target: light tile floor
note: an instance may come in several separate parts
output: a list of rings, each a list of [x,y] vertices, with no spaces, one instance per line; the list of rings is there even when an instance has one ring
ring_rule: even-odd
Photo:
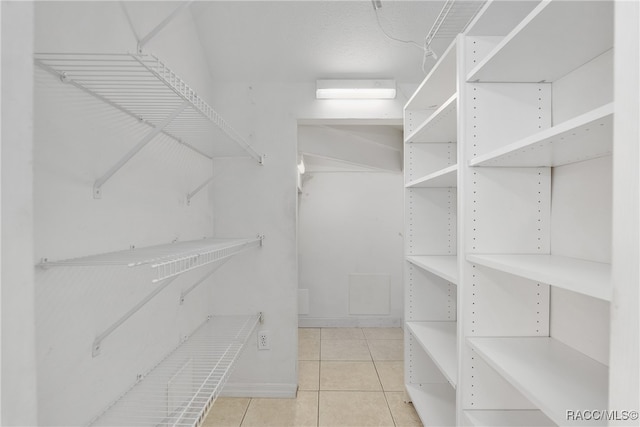
[[[218,398],[204,423],[205,427],[291,426],[344,427],[386,426],[393,427],[407,427],[422,426],[413,406],[403,401],[403,334],[401,328],[299,328],[299,390],[295,399],[235,398]]]

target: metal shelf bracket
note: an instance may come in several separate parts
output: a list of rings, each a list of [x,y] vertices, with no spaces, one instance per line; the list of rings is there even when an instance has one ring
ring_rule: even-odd
[[[215,266],[212,270],[207,273],[200,279],[191,286],[185,290],[181,292],[180,301],[180,305],[184,304],[185,297],[201,284],[207,279],[213,275],[221,266],[227,262],[231,258],[227,258],[221,259],[217,266]]]
[[[186,198],[186,202],[187,206],[190,206],[192,198],[209,184],[213,179],[213,177],[211,177],[208,179],[191,192],[187,194]]]
[[[161,22],[148,33],[148,34],[138,41],[137,48],[138,53],[142,53],[143,47],[154,37],[180,13],[182,9],[189,5],[194,0],[182,1],[179,6],[169,15]]]
[[[173,282],[176,278],[175,276],[165,280],[162,284],[144,298],[130,310],[122,316],[115,322],[96,337],[93,343],[92,352],[92,356],[95,357],[101,353],[102,343],[106,338],[131,317],[159,293]]]
[[[179,115],[190,104],[185,100],[181,105],[168,116],[157,126],[151,129],[130,151],[94,183],[93,192],[93,197],[97,199],[101,198],[102,192],[102,186],[119,170],[144,147]]]

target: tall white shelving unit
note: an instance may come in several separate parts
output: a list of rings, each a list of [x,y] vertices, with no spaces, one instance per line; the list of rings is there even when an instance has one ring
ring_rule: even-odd
[[[623,44],[628,57],[616,56],[614,73],[614,29],[618,24],[637,33],[638,7],[627,5],[614,17],[615,1],[576,2],[554,0],[542,2],[489,2],[434,68],[405,107],[407,205],[406,334],[406,388],[425,426],[445,424],[434,415],[440,410],[417,392],[439,382],[425,373],[439,372],[454,389],[446,406],[449,425],[572,425],[635,424],[622,411],[638,410],[638,336],[637,259],[633,265],[627,253],[637,253],[638,235],[623,237],[623,230],[637,230],[638,217],[623,214],[625,203],[611,195],[624,193],[636,207],[638,157],[618,156],[637,144],[637,130],[615,119],[623,107],[637,113],[638,95],[621,96],[620,80],[637,78],[637,41]],[[434,189],[413,189],[428,182],[451,189],[457,182],[457,198],[452,205]],[[457,290],[456,313],[442,311],[450,302],[440,296],[445,283]],[[453,123],[455,139],[446,139],[441,131],[428,132],[431,123]],[[441,145],[457,141],[457,156],[444,157]],[[457,268],[445,274],[439,256],[447,254]],[[593,417],[571,411],[619,411]],[[622,391],[610,391],[610,384],[635,397],[635,405]],[[457,236],[457,242],[444,242],[443,235]],[[624,381],[622,372],[637,373]],[[621,189],[627,185],[635,189],[635,194]],[[635,301],[620,309],[627,297]],[[451,225],[451,217],[457,215],[457,227]],[[445,111],[453,112],[452,117],[440,116]],[[621,270],[637,274],[623,277]],[[443,88],[454,88],[443,97]],[[431,114],[420,111],[435,108]]]
[[[450,425],[454,423],[457,380],[457,295],[458,273],[457,238],[457,128],[456,57],[457,47],[454,43],[448,49],[407,104],[405,111],[405,237],[405,322],[405,373],[408,394],[423,421],[428,420],[435,425]]]

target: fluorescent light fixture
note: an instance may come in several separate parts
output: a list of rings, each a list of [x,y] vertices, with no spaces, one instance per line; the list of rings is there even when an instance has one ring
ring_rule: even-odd
[[[396,95],[396,85],[394,80],[346,80],[335,79],[331,80],[317,80],[316,99],[393,99]]]

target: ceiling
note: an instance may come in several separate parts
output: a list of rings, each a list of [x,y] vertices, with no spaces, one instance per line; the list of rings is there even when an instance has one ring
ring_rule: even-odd
[[[378,24],[371,0],[345,1],[300,1],[228,1],[194,2],[191,9],[214,79],[221,82],[275,82],[314,83],[317,78],[393,78],[399,83],[418,84],[426,74],[422,71],[423,51],[421,47],[388,39]],[[380,24],[391,37],[414,42],[421,46],[434,21],[441,11],[444,1],[416,1],[382,0],[382,7],[377,11]],[[452,39],[435,39],[432,46],[435,53],[442,53]],[[426,60],[426,72],[436,63],[432,57]]]
[[[446,2],[438,0],[382,0],[382,7],[376,11],[371,0],[339,1],[275,1],[264,0],[260,1],[219,1],[193,2],[191,9],[213,80],[222,83],[293,83],[314,84],[318,78],[392,78],[400,85],[417,86],[436,62],[435,57],[425,57],[423,46],[425,39]],[[307,132],[299,135],[299,151],[304,154],[310,171],[401,171],[402,132],[396,128],[383,129],[380,125],[373,132],[370,127],[348,128],[322,126],[307,128]],[[436,54],[442,54],[452,41],[455,33],[434,39],[431,48]],[[382,147],[376,135],[384,135],[394,147]],[[461,1],[454,4],[474,4],[476,9],[481,0]],[[451,17],[459,17],[460,13],[452,13]]]

